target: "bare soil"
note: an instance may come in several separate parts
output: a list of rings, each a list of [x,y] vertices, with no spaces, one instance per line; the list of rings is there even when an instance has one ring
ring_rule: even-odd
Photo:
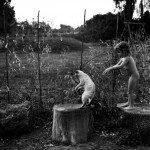
[[[95,132],[91,136],[87,143],[79,144],[74,146],[70,145],[63,145],[59,143],[54,143],[51,138],[52,121],[49,121],[42,127],[34,130],[33,132],[29,133],[19,136],[8,138],[1,138],[0,141],[0,150],[150,150],[150,147],[140,146],[136,146],[132,147],[124,145],[117,145],[116,143],[118,139],[118,137],[117,133],[106,133],[99,130],[97,129],[93,131]]]

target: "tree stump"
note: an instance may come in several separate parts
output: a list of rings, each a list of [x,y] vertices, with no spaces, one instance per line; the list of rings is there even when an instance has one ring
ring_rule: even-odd
[[[25,132],[30,132],[32,130],[33,126],[33,112],[31,104],[29,101],[25,101],[24,103],[18,104],[7,104],[1,108],[0,109],[0,136],[7,135],[12,135]]]
[[[125,128],[129,130],[131,134],[130,137],[137,136],[141,143],[150,143],[150,104],[145,104],[139,103],[134,105],[136,106],[133,109],[127,110],[122,107],[117,106],[119,107],[122,112],[122,124]]]
[[[81,104],[64,104],[60,105],[55,105],[53,108],[53,119],[52,134],[52,138],[55,142],[56,141],[64,143],[69,143],[74,145],[78,143],[88,142],[87,141],[87,140],[91,131],[92,131],[93,119],[92,113],[92,109],[91,107],[87,107],[80,109]]]

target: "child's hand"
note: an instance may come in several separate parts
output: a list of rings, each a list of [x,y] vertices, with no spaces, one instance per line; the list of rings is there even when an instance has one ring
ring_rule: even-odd
[[[110,68],[108,68],[103,72],[103,76],[104,75],[110,71]]]

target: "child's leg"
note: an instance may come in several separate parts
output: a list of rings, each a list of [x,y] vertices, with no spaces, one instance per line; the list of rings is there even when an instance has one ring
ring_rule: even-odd
[[[129,79],[128,84],[128,105],[130,105],[124,108],[126,109],[133,109],[134,105],[134,90],[136,86],[137,78],[133,76],[132,75]]]

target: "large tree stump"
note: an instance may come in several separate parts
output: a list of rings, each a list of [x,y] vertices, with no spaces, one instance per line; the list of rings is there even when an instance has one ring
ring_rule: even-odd
[[[129,130],[131,134],[130,137],[137,136],[141,143],[150,143],[150,104],[146,104],[138,103],[140,104],[135,104],[135,105],[134,109],[127,110],[122,107],[117,106],[119,107],[117,108],[120,108],[122,112],[122,124],[125,128]]]
[[[65,143],[69,143],[74,145],[78,143],[88,142],[87,141],[87,140],[91,131],[93,122],[92,109],[93,108],[87,107],[80,109],[81,104],[65,104],[63,105],[55,105],[53,108],[53,120],[52,135],[52,139],[59,142]]]

